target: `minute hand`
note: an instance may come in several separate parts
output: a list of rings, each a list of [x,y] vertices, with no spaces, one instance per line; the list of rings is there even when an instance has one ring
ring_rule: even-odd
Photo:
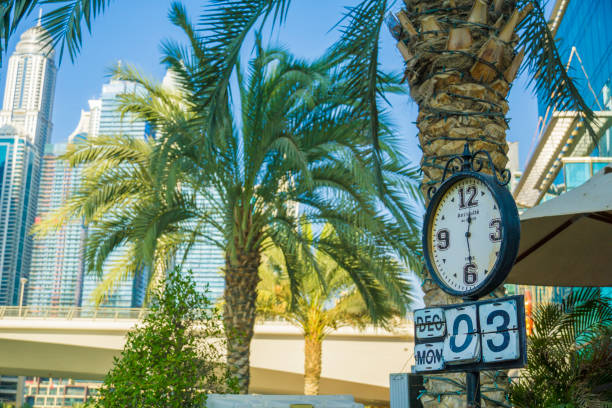
[[[471,256],[470,243],[470,239],[471,235],[470,230],[472,219],[471,220],[471,215],[468,211],[468,220],[467,218],[468,226],[467,231],[465,235],[466,237],[468,252],[468,262],[472,263],[471,262]]]

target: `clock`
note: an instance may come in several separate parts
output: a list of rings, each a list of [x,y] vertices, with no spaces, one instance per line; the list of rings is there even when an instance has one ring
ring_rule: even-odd
[[[511,269],[517,254],[520,237],[520,223],[517,209],[512,195],[494,176],[464,169],[443,182],[432,197],[425,216],[423,231],[423,246],[426,266],[433,280],[446,292],[452,295],[475,299],[491,292],[504,281]]]

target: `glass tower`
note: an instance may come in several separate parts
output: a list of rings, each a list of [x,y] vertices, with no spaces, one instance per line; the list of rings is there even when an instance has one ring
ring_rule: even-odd
[[[198,237],[195,243],[188,248],[186,244],[176,253],[175,263],[181,267],[182,271],[192,271],[192,275],[197,291],[203,292],[206,288],[209,291],[208,296],[210,300],[214,302],[220,298],[223,294],[224,288],[224,278],[222,274],[222,270],[225,260],[223,250],[213,243],[213,241],[222,242],[222,237],[220,232],[213,228],[204,231],[204,235],[210,238],[208,240],[203,237]],[[162,86],[175,91],[179,91],[180,89],[175,75],[169,70],[163,79]],[[207,207],[206,198],[200,195],[196,198],[199,206],[203,207]],[[218,194],[213,193],[209,195],[211,200],[219,200]],[[197,222],[192,220],[190,227],[195,227]]]
[[[214,302],[223,295],[224,287],[224,278],[221,271],[225,261],[223,250],[213,243],[212,241],[222,242],[222,237],[219,231],[213,228],[208,228],[203,235],[212,239],[206,239],[202,237],[197,238],[196,242],[188,249],[186,257],[185,254],[187,247],[182,248],[177,254],[176,259],[176,263],[181,266],[182,271],[192,271],[192,276],[197,290],[203,292],[207,288],[209,292],[208,295],[209,299]],[[205,198],[199,195],[197,198],[199,206],[205,206]],[[211,199],[215,199],[215,195],[212,195]],[[192,222],[194,228],[196,221]]]
[[[112,80],[107,84],[103,85],[101,99],[90,101],[90,126],[91,130],[89,137],[121,135],[128,135],[135,138],[145,138],[152,137],[151,128],[146,122],[137,119],[131,114],[122,115],[118,110],[119,104],[119,95],[128,93],[139,92],[136,84],[124,81]],[[102,306],[117,307],[141,307],[144,301],[147,281],[147,274],[145,270],[135,276],[124,279],[108,297]],[[92,294],[101,281],[97,276],[85,275],[83,282],[83,291],[82,302],[83,306],[92,305],[94,301]],[[119,248],[112,253],[107,260],[104,267],[103,275],[110,273],[116,268],[121,268],[124,263],[126,252],[125,248]]]
[[[604,103],[604,86],[609,85],[612,71],[612,33],[609,29],[608,25],[612,16],[612,2],[604,0],[583,1],[579,0],[557,0],[551,16],[551,28],[555,35],[562,62],[569,65],[568,71],[573,78],[581,94],[588,106],[595,110],[605,110]],[[541,116],[545,116],[545,111],[548,106],[548,95],[538,95],[539,110]]]
[[[84,271],[84,247],[87,229],[79,219],[43,236],[35,236],[31,267],[26,302],[27,306],[81,306],[81,293]],[[66,152],[66,144],[48,144],[43,159],[42,173],[38,201],[37,223],[53,211],[61,207],[69,197],[79,187],[80,179],[80,168],[71,168],[65,160],[61,160],[58,156]]]
[[[32,247],[32,236],[28,233],[35,220],[41,161],[45,144],[49,141],[52,128],[51,117],[52,113],[56,74],[53,49],[46,44],[44,29],[38,24],[22,34],[14,52],[9,60],[2,111],[0,111],[0,305],[17,305],[21,297],[21,280],[29,277]]]

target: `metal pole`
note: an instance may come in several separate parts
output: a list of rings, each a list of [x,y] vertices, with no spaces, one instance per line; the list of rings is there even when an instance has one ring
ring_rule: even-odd
[[[23,297],[24,293],[25,285],[28,279],[26,278],[21,278],[20,281],[21,286],[20,288],[19,307],[19,317],[21,317],[22,311],[23,301]]]
[[[468,408],[481,408],[480,371],[466,371],[466,383],[467,405]],[[469,296],[464,298],[464,302],[476,301],[479,298],[475,297]]]
[[[481,372],[477,371],[466,372],[467,401],[467,406],[470,408],[481,408],[481,403],[480,380],[480,373]]]
[[[23,405],[24,401],[24,395],[25,391],[24,388],[25,382],[25,377],[23,376],[19,376],[18,379],[17,383],[16,396],[16,406],[17,408],[21,408]]]

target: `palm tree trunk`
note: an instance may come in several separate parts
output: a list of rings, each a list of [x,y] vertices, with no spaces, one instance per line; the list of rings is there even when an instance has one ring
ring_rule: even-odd
[[[319,395],[319,389],[322,366],[322,341],[319,335],[313,334],[308,334],[304,335],[305,347],[304,378],[304,395]]]
[[[489,152],[497,169],[502,170],[507,162],[506,131],[508,127],[505,116],[508,110],[506,96],[522,58],[522,53],[516,54],[514,50],[518,40],[514,30],[521,17],[513,0],[493,0],[490,5],[487,0],[444,0],[432,1],[404,0],[406,7],[398,16],[403,28],[403,34],[398,46],[406,62],[406,78],[409,83],[412,97],[420,107],[417,121],[420,145],[422,149],[423,191],[426,197],[429,187],[440,183],[445,163],[451,155],[461,154],[464,144],[468,142],[472,151],[483,150]],[[450,382],[432,381],[427,381],[428,393],[421,399],[425,407],[454,406],[465,406],[465,394],[452,394],[460,390]],[[462,300],[444,294],[429,278],[423,284],[426,305],[457,303]],[[483,390],[494,389],[493,393],[485,390],[482,394],[504,404],[505,373],[498,373],[495,378],[498,388],[487,386],[491,379],[482,375]],[[464,383],[464,374],[447,376]]]
[[[260,262],[260,253],[238,253],[234,260],[227,256],[226,260],[223,321],[227,340],[227,361],[231,374],[237,379],[240,393],[244,394],[248,393],[250,374],[250,343],[253,336],[256,310],[256,288],[259,280],[258,273]]]

